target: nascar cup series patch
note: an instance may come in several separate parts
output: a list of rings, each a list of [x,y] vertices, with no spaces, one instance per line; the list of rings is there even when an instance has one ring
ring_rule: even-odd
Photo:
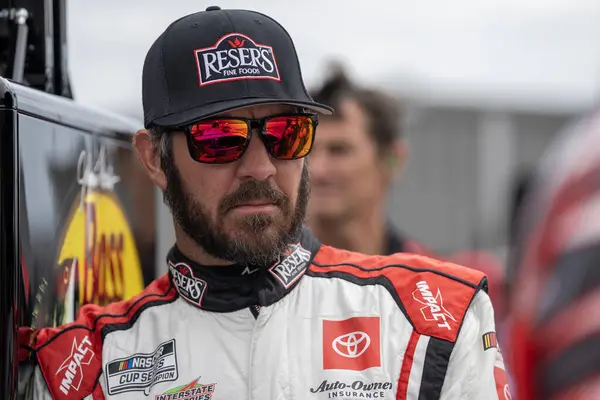
[[[113,395],[125,392],[136,391],[144,391],[145,396],[149,395],[151,389],[154,385],[162,382],[175,381],[178,377],[178,373],[175,344],[175,338],[159,345],[155,351],[147,354],[139,353],[132,356],[111,361],[106,365],[105,370],[108,386],[108,394]]]

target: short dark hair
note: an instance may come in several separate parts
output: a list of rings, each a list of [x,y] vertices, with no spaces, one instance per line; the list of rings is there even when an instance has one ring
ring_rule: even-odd
[[[173,160],[172,147],[172,135],[170,131],[165,128],[155,126],[149,129],[150,138],[154,147],[157,151],[161,163],[161,167],[165,173],[167,169],[172,167]]]
[[[311,95],[315,101],[331,106],[336,110],[332,116],[321,116],[320,119],[333,118],[344,118],[341,108],[342,101],[349,99],[357,103],[367,118],[368,132],[381,152],[389,149],[392,144],[403,135],[402,128],[403,111],[400,102],[388,94],[382,91],[358,86],[351,81],[342,67],[336,66],[327,80],[317,89]]]

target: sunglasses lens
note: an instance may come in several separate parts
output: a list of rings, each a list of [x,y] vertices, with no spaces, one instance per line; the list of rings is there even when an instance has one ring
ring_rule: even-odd
[[[199,162],[210,163],[223,163],[235,161],[240,157],[248,143],[248,126],[246,122],[242,120],[228,119],[216,120],[200,122],[190,127],[191,147],[191,151],[195,160]]]
[[[265,128],[266,138],[266,144],[274,158],[285,159],[290,160],[304,157],[308,154],[312,147],[314,137],[315,125],[310,116],[288,116],[274,117],[267,120]]]

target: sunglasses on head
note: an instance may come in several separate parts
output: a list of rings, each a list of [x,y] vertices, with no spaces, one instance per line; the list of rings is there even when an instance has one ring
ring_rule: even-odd
[[[234,118],[216,118],[203,120],[184,128],[187,138],[190,155],[194,160],[201,163],[218,164],[230,163],[240,159],[248,147],[253,131],[257,130],[269,154],[276,159],[285,160],[299,159],[307,156],[312,148],[318,119],[317,115],[300,113],[272,116],[260,119]]]

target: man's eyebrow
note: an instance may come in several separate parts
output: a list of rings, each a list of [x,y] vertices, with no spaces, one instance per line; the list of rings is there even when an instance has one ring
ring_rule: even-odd
[[[320,145],[325,146],[331,148],[336,148],[348,147],[352,145],[349,141],[342,138],[335,138],[337,139],[328,140]]]

